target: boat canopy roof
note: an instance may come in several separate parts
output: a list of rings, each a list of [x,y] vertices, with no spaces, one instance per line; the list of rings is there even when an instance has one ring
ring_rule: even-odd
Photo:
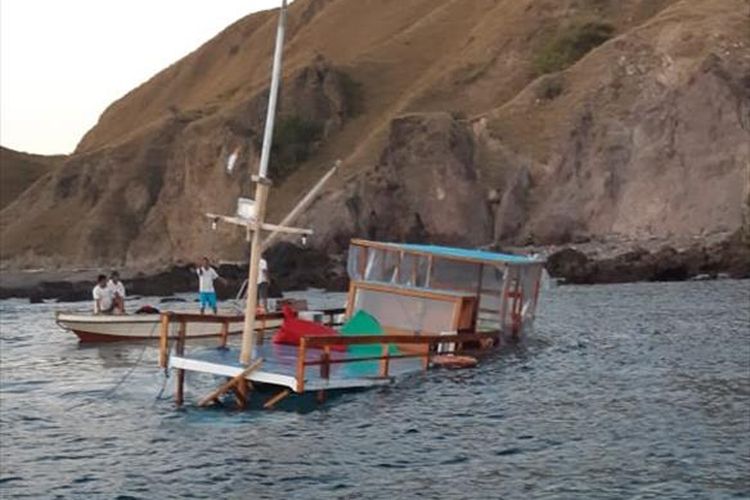
[[[401,251],[414,254],[429,255],[456,260],[468,261],[477,263],[498,264],[514,264],[518,265],[537,264],[544,262],[544,259],[539,256],[529,256],[501,253],[482,250],[477,250],[434,245],[400,243],[380,242],[376,242],[365,240],[356,239],[351,242],[355,245],[369,247],[374,247],[396,251]]]

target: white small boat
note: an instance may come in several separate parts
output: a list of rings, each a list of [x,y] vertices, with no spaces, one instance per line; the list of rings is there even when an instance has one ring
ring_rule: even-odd
[[[56,323],[62,328],[70,331],[79,337],[80,342],[109,342],[127,340],[139,340],[158,339],[160,334],[160,314],[150,314],[97,315],[93,314],[58,312],[56,316]],[[221,323],[189,322],[186,325],[186,336],[191,338],[210,337],[217,337],[221,335]],[[242,334],[243,316],[235,315],[228,322],[228,335]],[[260,320],[266,319],[266,328],[277,327],[280,323],[279,314],[272,313],[259,317]],[[170,337],[176,338],[178,333],[179,325],[173,322],[170,326]]]

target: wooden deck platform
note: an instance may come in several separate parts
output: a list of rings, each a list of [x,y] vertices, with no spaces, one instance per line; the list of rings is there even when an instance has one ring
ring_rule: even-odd
[[[381,363],[377,360],[369,360],[357,361],[358,356],[347,352],[331,351],[327,378],[320,362],[323,349],[306,349],[305,356],[304,380],[302,384],[298,384],[298,347],[294,346],[275,344],[269,342],[255,347],[254,359],[263,358],[263,363],[260,368],[247,375],[246,379],[255,383],[269,384],[287,388],[297,393],[311,391],[362,388],[371,387],[390,383],[398,376],[421,371],[423,367],[423,361],[419,358],[391,359],[387,376],[381,376]],[[207,348],[191,351],[189,355],[171,355],[169,362],[170,368],[230,377],[234,377],[242,373],[245,368],[239,361],[239,350],[234,348]]]
[[[319,401],[324,401],[328,391],[369,388],[390,383],[401,376],[427,369],[433,356],[441,351],[440,346],[450,346],[452,353],[461,351],[464,345],[472,345],[488,340],[497,341],[500,332],[465,333],[442,335],[416,335],[412,334],[303,336],[298,346],[274,343],[262,335],[254,348],[251,362],[245,365],[240,362],[239,349],[228,344],[226,335],[221,336],[218,347],[196,346],[187,351],[186,323],[190,321],[227,323],[222,317],[169,313],[162,313],[162,328],[160,338],[160,366],[177,371],[175,401],[178,406],[183,403],[185,372],[195,372],[227,377],[227,381],[200,401],[199,406],[211,404],[230,391],[234,392],[239,407],[244,408],[248,401],[249,392],[255,384],[265,384],[277,388],[279,392],[264,404],[264,408],[271,408],[279,401],[292,393],[301,394],[315,392]],[[169,341],[170,321],[179,323],[178,335],[174,345],[174,352],[170,354]],[[340,309],[324,310],[332,326]]]

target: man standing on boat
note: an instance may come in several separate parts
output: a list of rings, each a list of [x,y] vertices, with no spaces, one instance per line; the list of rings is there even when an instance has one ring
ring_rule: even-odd
[[[108,314],[112,312],[114,306],[112,298],[112,294],[110,289],[107,285],[107,278],[105,274],[100,274],[97,279],[97,283],[93,289],[92,292],[94,303],[94,314]]]
[[[109,282],[106,284],[109,290],[113,301],[113,310],[121,314],[125,313],[124,301],[126,296],[125,288],[119,276],[119,272],[115,270],[111,273]]]
[[[210,307],[215,315],[217,312],[217,299],[213,281],[222,279],[211,265],[208,257],[203,257],[201,265],[196,270],[199,280],[199,289],[200,311],[203,315],[206,307]]]
[[[268,298],[269,280],[268,265],[266,260],[262,255],[259,262],[258,283],[257,282],[258,290],[257,296],[260,304],[261,304],[263,313],[267,312],[268,308]]]

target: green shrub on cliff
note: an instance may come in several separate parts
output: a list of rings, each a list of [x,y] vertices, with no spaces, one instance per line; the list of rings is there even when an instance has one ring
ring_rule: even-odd
[[[318,122],[305,119],[297,115],[281,117],[275,127],[269,167],[269,173],[272,179],[279,181],[285,178],[295,170],[297,166],[308,159],[318,141],[322,138],[323,126]]]
[[[355,117],[363,112],[364,106],[364,95],[361,83],[358,82],[346,73],[340,72],[339,74],[340,82],[345,104],[347,117]]]
[[[564,29],[538,51],[533,62],[534,72],[539,75],[560,71],[572,65],[593,49],[610,39],[614,33],[614,27],[607,23],[591,22],[580,24],[573,24]]]

